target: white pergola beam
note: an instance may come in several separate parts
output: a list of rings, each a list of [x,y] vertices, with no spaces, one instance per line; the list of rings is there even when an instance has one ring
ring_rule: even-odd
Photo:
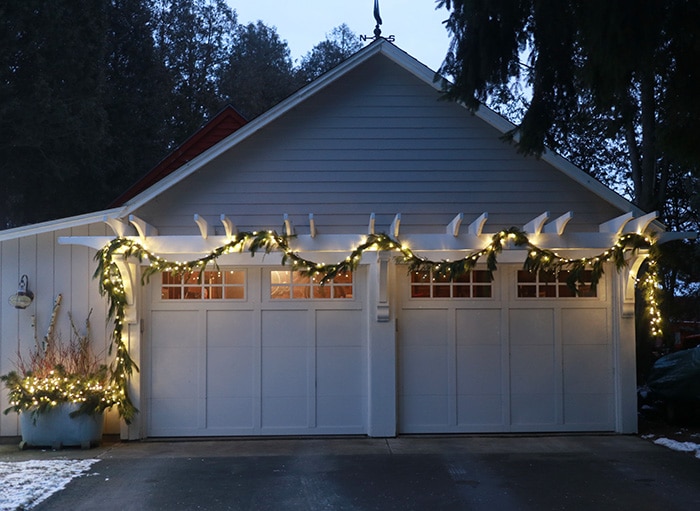
[[[397,213],[392,222],[390,228],[390,232],[391,234],[394,238],[398,238],[400,230],[401,217],[401,213]]]
[[[644,232],[650,223],[658,217],[658,212],[652,212],[632,220],[631,220],[624,226],[623,231],[625,233],[635,233],[635,232],[640,234]]]
[[[562,236],[566,227],[566,226],[573,216],[573,212],[570,211],[543,226],[542,232],[549,234],[556,234]]]
[[[469,225],[468,229],[468,233],[475,236],[479,236],[482,234],[483,228],[485,224],[488,219],[488,212],[483,212],[480,216]]]
[[[227,239],[232,239],[235,234],[237,234],[237,229],[235,225],[225,214],[220,214],[220,221],[224,228]]]
[[[293,224],[289,217],[287,213],[286,212],[283,216],[283,220],[285,232],[287,236],[292,236],[294,233],[294,229]]]
[[[102,221],[107,224],[112,230],[116,236],[121,237],[127,236],[130,232],[131,229],[128,223],[121,219],[104,216]]]
[[[447,225],[446,232],[447,234],[456,237],[460,234],[459,233],[460,227],[464,217],[464,213],[460,213]]]
[[[132,214],[133,215],[129,215],[129,221],[136,229],[138,234],[142,241],[145,241],[148,237],[153,236],[157,236],[158,232],[156,228],[142,219]]]
[[[368,234],[370,235],[374,235],[375,233],[375,214],[373,211],[370,215],[369,219],[368,228]]]
[[[313,213],[310,213],[309,216],[310,236],[315,239],[317,233],[316,226]]]
[[[700,238],[700,232],[662,232],[658,235],[657,239],[657,243],[661,244],[677,240],[694,240]]]
[[[203,239],[207,239],[210,233],[209,223],[202,217],[198,214],[194,214],[194,222],[199,226],[200,234]]]
[[[599,225],[599,232],[612,233],[617,236],[621,233],[626,224],[633,218],[633,212],[629,212],[622,215],[612,219]]]
[[[539,235],[542,231],[542,229],[550,214],[548,211],[546,211],[540,215],[529,222],[523,226],[523,231],[531,235]]]

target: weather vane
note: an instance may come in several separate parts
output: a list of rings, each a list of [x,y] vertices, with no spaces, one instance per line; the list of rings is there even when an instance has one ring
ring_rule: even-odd
[[[382,38],[381,33],[380,25],[382,25],[382,20],[380,15],[379,6],[379,0],[374,0],[374,16],[376,23],[374,30],[374,37],[370,36],[362,35],[359,36],[362,41],[372,40],[376,40]],[[391,35],[388,37],[383,38],[391,43],[395,41],[395,35]]]

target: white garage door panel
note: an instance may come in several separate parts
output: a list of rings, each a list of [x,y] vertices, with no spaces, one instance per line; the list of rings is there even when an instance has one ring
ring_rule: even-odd
[[[554,299],[519,298],[514,285],[517,267],[501,268],[495,275],[493,299],[434,299],[410,298],[410,286],[407,278],[399,279],[401,296],[398,343],[399,363],[399,431],[405,433],[580,431],[610,431],[615,429],[615,398],[609,293],[601,291],[601,299],[577,298]]]
[[[613,429],[614,425],[611,419],[614,412],[614,397],[610,394],[564,394],[564,415],[565,423],[576,430],[604,431]]]
[[[308,326],[308,311],[284,310],[286,311],[262,311],[262,428],[300,428],[309,426],[310,366],[310,352],[308,344],[312,341]]]
[[[488,431],[497,430],[501,428],[504,421],[503,413],[502,394],[459,394],[457,404],[458,408],[457,423],[460,431]]]
[[[364,387],[364,381],[362,373],[358,374],[357,368],[366,366],[366,355],[360,347],[336,347],[328,348],[318,347],[317,352],[317,414],[318,426],[337,426],[341,424],[358,426],[364,423],[364,416],[363,411],[366,405]]]
[[[500,346],[457,346],[457,387],[459,395],[502,395],[502,351]]]
[[[198,334],[198,311],[155,311],[152,316],[154,332],[152,343],[154,348],[150,366],[152,395],[156,396],[150,401],[150,418],[151,430],[156,434],[164,436],[178,435],[188,430],[196,430],[198,426],[201,382],[200,377],[200,354]]]
[[[366,423],[367,395],[367,356],[364,331],[365,325],[363,310],[317,310],[315,314],[316,318],[316,385],[317,391],[316,414],[316,427],[322,430],[328,428],[355,428],[360,431]]]
[[[581,309],[563,308],[561,312],[562,316],[562,336],[564,344],[586,344],[609,345],[608,333],[609,331],[607,311],[603,308],[596,309],[592,308]]]
[[[422,432],[425,428],[434,429],[436,425],[447,425],[449,421],[448,399],[449,385],[448,356],[448,321],[447,310],[414,310],[402,315],[400,322],[402,335],[399,350],[400,391],[399,400],[399,420],[402,432]]]
[[[562,352],[564,397],[564,422],[568,424],[578,424],[583,429],[612,429],[614,425],[612,421],[614,410],[612,349],[606,342],[605,335],[607,328],[607,315],[605,309],[590,309],[586,310],[564,309],[562,313],[563,341]]]
[[[254,343],[254,321],[257,316],[253,311],[207,311],[207,353],[206,424],[207,428],[236,429],[248,429],[254,426],[254,406],[253,398],[256,361]]]
[[[503,409],[502,356],[500,346],[490,346],[458,346],[457,351],[457,425],[468,427],[475,424],[482,425],[501,425],[503,421]]]
[[[468,429],[475,425],[492,425],[497,427],[504,422],[503,361],[503,356],[501,344],[501,311],[497,309],[456,309],[457,369],[457,425]]]
[[[552,309],[515,309],[510,311],[509,325],[511,342],[510,353],[511,401],[511,422],[514,426],[529,425],[554,425],[556,421],[556,397],[557,382],[555,378],[554,325],[554,313]]]
[[[501,342],[501,309],[456,309],[456,318],[457,342],[459,346],[468,345],[483,345],[500,346]]]
[[[151,422],[150,427],[151,435],[156,436],[180,436],[192,434],[198,430],[199,424],[198,420],[200,400],[199,398],[192,398],[179,397],[175,398],[160,398],[152,400],[150,407]]]
[[[323,434],[361,434],[367,432],[367,341],[368,327],[364,305],[357,300],[271,300],[263,290],[268,268],[248,268],[247,300],[236,301],[206,300],[190,302],[161,300],[159,283],[154,282],[150,288],[152,304],[148,326],[150,375],[147,399],[149,436],[193,436]],[[356,271],[355,296],[364,296],[363,269]]]
[[[611,367],[612,362],[608,347],[604,345],[564,345],[563,350],[564,382],[564,393],[581,393],[604,394],[610,392],[612,380]]]

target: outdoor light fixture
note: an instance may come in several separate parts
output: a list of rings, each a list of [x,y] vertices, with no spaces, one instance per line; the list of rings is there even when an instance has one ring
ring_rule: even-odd
[[[28,288],[28,278],[26,274],[23,274],[20,279],[17,293],[9,297],[9,303],[17,309],[25,309],[33,302],[34,295]]]

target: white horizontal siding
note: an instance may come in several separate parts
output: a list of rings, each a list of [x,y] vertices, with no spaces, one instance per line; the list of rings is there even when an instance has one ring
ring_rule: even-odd
[[[241,230],[279,228],[283,214],[290,214],[302,233],[308,224],[308,213],[313,213],[320,232],[333,233],[365,232],[370,212],[377,213],[377,231],[386,230],[397,212],[402,214],[402,232],[444,232],[445,225],[458,213],[475,218],[485,211],[490,214],[486,232],[512,226],[521,226],[547,209],[555,217],[573,209],[575,215],[568,228],[588,232],[621,212],[543,161],[519,155],[512,146],[502,141],[499,131],[454,103],[439,100],[440,93],[379,54],[280,117],[135,213],[158,227],[161,234],[196,234],[192,216],[197,212],[215,224],[220,214],[227,214]]]

